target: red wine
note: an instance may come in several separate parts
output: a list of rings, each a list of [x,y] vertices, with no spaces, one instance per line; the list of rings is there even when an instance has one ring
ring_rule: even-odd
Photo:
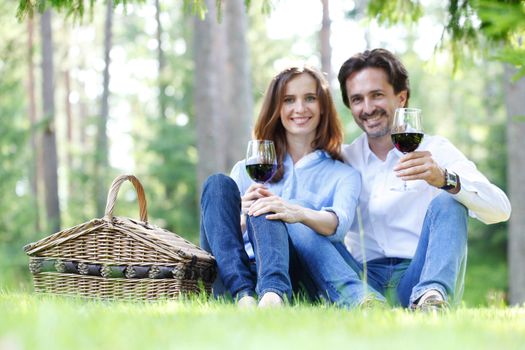
[[[272,178],[275,173],[277,169],[277,164],[258,164],[252,164],[246,165],[246,169],[250,177],[255,181],[259,183],[264,183],[268,181]]]
[[[417,149],[423,138],[424,134],[422,133],[414,133],[408,132],[406,133],[396,133],[391,135],[392,142],[397,149],[402,152],[405,153],[411,152]]]

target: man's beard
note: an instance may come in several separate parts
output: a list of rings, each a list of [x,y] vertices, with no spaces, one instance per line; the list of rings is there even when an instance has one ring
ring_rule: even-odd
[[[369,138],[379,138],[385,136],[389,134],[391,130],[391,125],[387,124],[383,129],[377,130],[373,132],[368,131],[362,123],[361,127],[365,132]],[[365,119],[365,120],[373,118],[378,115],[381,117],[385,117],[388,121],[388,117],[386,111],[382,109],[378,109],[373,112],[374,113],[369,114],[363,113],[362,115]],[[359,119],[362,121],[362,118]]]

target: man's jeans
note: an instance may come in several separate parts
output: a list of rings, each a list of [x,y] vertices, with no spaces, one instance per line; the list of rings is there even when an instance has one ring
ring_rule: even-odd
[[[405,307],[412,306],[428,289],[435,289],[441,292],[450,303],[458,303],[462,297],[467,254],[467,209],[449,194],[445,192],[435,198],[431,203],[427,211],[418,245],[413,259],[385,258],[368,261],[365,266],[355,260],[343,245],[335,245],[348,264],[355,271],[362,273],[366,270],[367,283],[374,289],[386,296],[395,304],[399,304]]]

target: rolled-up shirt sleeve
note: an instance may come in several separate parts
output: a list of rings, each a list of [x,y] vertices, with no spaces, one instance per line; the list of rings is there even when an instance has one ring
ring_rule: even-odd
[[[348,166],[348,174],[341,179],[334,190],[333,202],[332,206],[322,207],[321,210],[330,211],[334,213],[337,216],[338,222],[337,228],[333,234],[326,237],[333,242],[343,242],[346,234],[350,229],[352,223],[355,218],[359,195],[361,190],[361,179],[359,173],[354,169]]]
[[[468,210],[470,216],[479,220],[486,224],[491,224],[508,220],[511,213],[511,207],[510,202],[507,196],[500,188],[493,184],[479,171],[474,163],[466,158],[461,152],[446,139],[440,139],[439,148],[440,160],[437,162],[442,166],[455,173],[459,176],[460,182],[460,190],[457,194],[453,195],[455,199],[464,205]]]
[[[465,171],[460,169],[456,170],[451,166],[452,171],[454,171],[459,175],[461,187],[460,191],[453,197],[468,208],[469,216],[477,219],[486,224],[491,224],[505,221],[509,219],[511,212],[511,207],[509,199],[503,191],[491,183],[486,179],[480,179],[469,171]]]

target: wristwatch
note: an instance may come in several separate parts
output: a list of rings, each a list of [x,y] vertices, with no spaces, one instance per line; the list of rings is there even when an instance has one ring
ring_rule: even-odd
[[[445,185],[439,188],[443,190],[448,190],[455,189],[458,185],[458,175],[453,172],[449,172],[445,167],[444,172]]]

